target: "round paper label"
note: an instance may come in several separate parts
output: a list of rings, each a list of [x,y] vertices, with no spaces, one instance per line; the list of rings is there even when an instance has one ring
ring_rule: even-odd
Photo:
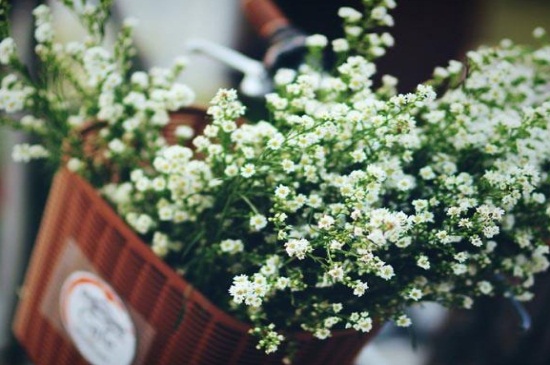
[[[123,302],[111,287],[99,277],[89,272],[81,271],[76,271],[66,279],[61,289],[60,304],[61,318],[64,326],[75,345],[85,359],[93,365],[130,365],[135,356],[137,339],[134,325],[128,312]]]

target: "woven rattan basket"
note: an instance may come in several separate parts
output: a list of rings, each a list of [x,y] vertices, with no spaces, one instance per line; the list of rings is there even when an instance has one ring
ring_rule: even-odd
[[[157,257],[153,253],[86,181],[65,169],[57,173],[53,183],[42,224],[22,291],[13,328],[16,335],[35,365],[77,365],[89,363],[76,346],[64,326],[59,314],[61,285],[73,272],[90,272],[109,284],[124,303],[135,326],[136,348],[131,364],[224,364],[281,364],[283,354],[266,355],[255,349],[255,340],[247,333],[250,327],[220,310]],[[295,334],[300,345],[293,364],[350,364],[370,336],[344,330],[325,341],[319,341],[304,333]],[[97,365],[110,363],[98,361]]]

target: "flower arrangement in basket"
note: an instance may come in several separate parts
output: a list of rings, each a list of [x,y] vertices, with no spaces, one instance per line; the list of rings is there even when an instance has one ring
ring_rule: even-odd
[[[548,269],[550,205],[546,198],[550,188],[550,48],[542,28],[533,33],[540,43],[538,49],[504,41],[497,47],[468,52],[465,65],[456,61],[435,70],[433,78],[409,94],[396,94],[396,79],[388,75],[375,87],[375,60],[394,44],[390,34],[373,31],[392,25],[393,0],[364,0],[366,12],[340,8],[346,37],[329,42],[322,34],[307,37],[308,57],[300,70],[281,69],[274,77],[274,92],[266,96],[270,120],[240,122],[247,112],[234,90],[219,90],[207,110],[208,121],[201,135],[185,124],[172,128],[177,144],[168,144],[165,131],[172,114],[193,102],[193,91],[175,81],[185,62],[176,62],[173,68],[131,72],[133,22],[125,22],[112,49],[101,46],[110,2],[78,7],[70,0],[62,1],[76,13],[90,35],[83,43],[57,44],[47,6],[35,8],[37,52],[40,62],[37,78],[30,74],[19,60],[13,39],[7,35],[6,9],[2,12],[0,54],[2,77],[0,104],[3,123],[38,135],[39,145],[17,145],[13,155],[20,162],[43,157],[80,175],[94,187],[154,253],[219,308],[251,326],[258,348],[272,354],[295,332],[305,331],[324,340],[343,330],[371,332],[376,323],[391,320],[401,327],[412,325],[405,312],[406,306],[428,300],[452,307],[470,308],[479,296],[510,296],[529,301],[535,274]],[[338,59],[330,72],[322,67],[322,54],[329,47]],[[81,130],[92,120],[98,127],[94,138],[83,143]]]

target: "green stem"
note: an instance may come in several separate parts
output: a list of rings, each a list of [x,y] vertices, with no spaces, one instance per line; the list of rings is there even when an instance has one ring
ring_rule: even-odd
[[[259,215],[260,214],[258,210],[254,205],[245,195],[241,194],[238,196],[245,201],[249,207],[253,210],[255,214]]]

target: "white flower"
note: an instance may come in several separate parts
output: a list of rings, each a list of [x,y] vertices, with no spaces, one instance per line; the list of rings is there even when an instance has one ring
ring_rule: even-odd
[[[338,12],[338,16],[350,22],[356,22],[358,21],[363,17],[362,13],[352,8],[348,7],[341,7]]]
[[[371,17],[376,20],[382,20],[386,17],[387,13],[387,9],[386,8],[382,6],[378,6],[371,11]]]
[[[220,248],[222,252],[233,254],[238,253],[243,251],[244,247],[243,242],[240,240],[227,239],[220,242]]]
[[[377,275],[382,278],[386,280],[390,280],[395,275],[393,267],[390,265],[384,265],[378,270]]]
[[[290,173],[295,171],[295,165],[293,161],[286,159],[285,159],[281,162],[281,166],[286,173]]]
[[[146,177],[143,176],[136,180],[135,182],[135,186],[137,190],[143,192],[147,190],[151,187],[151,181]]]
[[[366,282],[356,281],[354,284],[353,288],[354,288],[353,294],[356,296],[360,297],[363,296],[366,291],[369,287],[367,283]]]
[[[341,265],[333,265],[329,271],[326,273],[335,281],[342,281],[344,278],[344,271]]]
[[[342,38],[340,38],[332,41],[332,47],[334,51],[334,52],[338,53],[342,52],[346,52],[350,49],[349,44],[347,40]]]
[[[166,186],[166,180],[162,177],[159,176],[159,177],[154,178],[151,182],[151,187],[156,191],[161,191],[165,190]]]
[[[354,151],[350,153],[350,154],[352,158],[355,163],[359,163],[365,161],[367,157],[365,153],[362,149],[358,149]]]
[[[474,300],[470,297],[464,297],[463,302],[462,304],[463,308],[467,309],[471,309],[473,305]]]
[[[434,77],[439,78],[446,78],[449,76],[449,72],[445,68],[441,67],[436,67],[434,70],[433,75]]]
[[[344,244],[341,242],[336,240],[332,240],[329,245],[330,249],[333,250],[338,250],[342,249],[342,248]]]
[[[224,171],[224,172],[227,176],[232,177],[237,176],[239,172],[239,168],[236,165],[232,164],[233,165],[228,165]]]
[[[122,125],[125,131],[130,132],[134,132],[139,128],[141,124],[141,120],[137,118],[130,118],[123,121]]]
[[[287,197],[290,193],[290,189],[286,186],[282,185],[279,185],[275,190],[275,196],[281,200],[287,198]]]
[[[306,37],[306,40],[305,44],[309,47],[315,47],[324,48],[328,44],[328,40],[327,39],[324,35],[317,34]]]
[[[108,144],[109,149],[114,152],[119,154],[125,151],[126,147],[124,143],[119,139],[115,138],[116,139],[111,140]]]
[[[240,172],[241,176],[245,178],[249,178],[255,174],[256,170],[254,165],[250,163],[248,163],[241,168]]]
[[[292,239],[285,243],[285,247],[287,254],[291,257],[296,257],[300,260],[304,259],[306,254],[312,250],[312,248],[309,241],[305,239]]]
[[[265,216],[258,214],[256,214],[250,218],[250,223],[249,221],[250,226],[253,231],[259,231],[266,227],[267,225],[267,220]]]
[[[95,86],[99,84],[107,75],[116,69],[116,66],[112,62],[110,53],[105,49],[101,47],[97,46],[98,47],[93,47],[86,50],[83,57],[83,64],[84,70],[88,73],[89,77],[89,82],[90,86]]]
[[[377,46],[379,47],[374,46],[376,47],[371,47],[369,51],[370,51],[371,54],[377,57],[383,56],[386,52],[386,49],[382,47]]]
[[[84,46],[82,43],[76,42],[68,42],[65,46],[65,50],[68,54],[73,56],[80,55],[84,52]]]
[[[394,46],[395,42],[394,37],[389,33],[386,32],[382,34],[381,39],[382,42],[385,46],[390,47]],[[387,76],[389,75],[384,75]],[[396,80],[397,82],[397,79]]]
[[[119,73],[116,72],[110,73],[101,86],[104,91],[111,91],[113,90],[123,82],[122,78]]]
[[[151,228],[153,225],[153,221],[151,217],[145,214],[140,214],[142,215],[137,216],[135,220],[136,221],[128,221],[128,223],[134,227],[139,233],[144,234],[148,232]]]
[[[238,275],[233,280],[233,285],[230,287],[229,292],[232,297],[234,302],[238,304],[243,302],[248,295],[251,290],[251,284],[248,279],[247,275]]]
[[[453,271],[455,275],[462,275],[466,273],[467,271],[467,266],[463,264],[457,263],[451,265]]]
[[[399,190],[406,191],[411,190],[414,186],[414,182],[412,178],[408,176],[403,178],[398,181],[397,186]]]
[[[230,287],[229,292],[233,299],[238,304],[244,302],[245,304],[256,308],[261,306],[263,297],[266,295],[269,289],[266,278],[260,274],[255,274],[251,280],[245,275],[241,275],[234,277],[232,286]]]
[[[468,253],[466,252],[460,252],[456,254],[455,253],[454,257],[458,262],[462,263],[466,261],[468,257]]]
[[[45,22],[50,22],[51,20],[51,11],[49,7],[46,5],[42,4],[38,6],[32,11],[32,13],[35,18],[36,24],[39,25]]]
[[[541,27],[538,27],[533,30],[533,37],[539,39],[545,36],[546,35],[546,31],[545,29]]]
[[[412,203],[414,207],[417,212],[420,212],[428,208],[428,201],[424,199],[416,199],[418,200],[414,200]]]
[[[180,138],[184,140],[188,140],[192,138],[193,137],[195,132],[194,132],[193,128],[190,127],[185,125],[180,125],[182,126],[177,126],[174,133],[176,137]]]
[[[286,289],[290,284],[290,279],[287,277],[278,277],[275,285],[277,289],[282,290]]]
[[[125,96],[123,101],[122,102],[127,105],[133,106],[135,108],[139,110],[143,110],[147,102],[147,98],[146,98],[145,94],[136,91],[132,91],[127,95]]]
[[[283,110],[287,108],[288,106],[288,100],[279,96],[278,94],[273,93],[271,94],[266,94],[265,99],[269,105],[270,105],[276,110]]]
[[[353,37],[358,37],[362,32],[362,28],[358,26],[346,26],[345,29],[346,34],[347,34]]]
[[[319,195],[315,194],[311,194],[308,199],[306,204],[313,208],[318,208],[322,205],[323,201],[321,197]]]
[[[417,288],[413,288],[409,290],[407,294],[408,298],[412,299],[412,300],[416,301],[420,300],[423,296],[423,294],[421,290]]]
[[[460,62],[455,60],[451,60],[447,69],[448,71],[451,75],[455,75],[461,72],[463,68],[463,64]]]
[[[361,332],[369,332],[371,331],[373,327],[372,320],[370,317],[365,316],[361,316],[353,326],[354,329]]]
[[[318,222],[318,227],[321,229],[330,229],[333,225],[335,221],[333,217],[329,215],[324,215]]]
[[[23,110],[27,101],[29,94],[27,91],[15,90],[10,90],[0,89],[0,111],[2,108],[8,113],[14,113],[19,112]]]
[[[417,265],[422,268],[426,270],[430,269],[430,263],[428,257],[424,255],[421,255],[417,260]]]
[[[275,84],[280,86],[289,84],[294,81],[297,72],[291,69],[280,68],[276,73],[274,77],[274,80]]]
[[[378,229],[374,229],[367,237],[370,241],[372,241],[375,245],[380,246],[384,245],[387,241],[387,240],[382,230]]]
[[[488,295],[492,293],[493,289],[493,287],[491,283],[487,281],[479,281],[477,285],[480,292],[486,295]]]
[[[138,71],[133,73],[130,79],[131,83],[143,89],[146,89],[149,85],[149,77],[147,73],[142,71]]]
[[[175,83],[166,94],[166,100],[165,100],[167,108],[171,111],[175,111],[181,108],[189,105],[193,102],[195,98],[195,94],[193,90],[186,85],[178,83]]]
[[[45,158],[49,157],[50,153],[43,146],[39,145],[32,145],[24,143],[22,144],[18,144],[13,147],[12,156],[13,160],[17,162],[28,162],[34,159],[38,159]]]
[[[488,226],[483,229],[483,233],[486,238],[491,238],[498,234],[500,232],[500,228],[499,227],[495,225],[496,226]]]
[[[16,46],[14,41],[12,37],[7,37],[0,42],[0,64],[5,65],[6,65],[15,57],[16,53]]]
[[[332,328],[333,326],[341,321],[341,318],[333,316],[326,318],[323,323],[324,327],[327,328]]]
[[[278,133],[270,139],[267,144],[267,147],[273,150],[278,150],[282,147],[284,140],[284,136]]]
[[[67,168],[71,171],[75,172],[80,170],[81,169],[83,165],[82,161],[78,159],[73,157],[72,159],[71,157],[67,163]]]
[[[169,69],[162,68],[158,67],[152,67],[149,71],[149,79],[150,83],[152,86],[165,88],[169,86],[170,82],[170,77],[171,73]]]
[[[323,340],[329,337],[330,337],[331,333],[329,329],[323,328],[319,328],[314,331],[313,336],[319,339]]]
[[[170,118],[168,112],[164,110],[156,110],[152,117],[150,119],[151,123],[154,125],[160,126],[164,126],[168,124],[170,120]]]
[[[546,199],[546,197],[544,194],[540,193],[536,193],[532,194],[532,200],[536,203],[541,204],[545,203]]]
[[[395,322],[398,327],[407,327],[411,326],[412,322],[411,320],[407,315],[403,314],[396,319]]]
[[[164,234],[159,232],[155,232],[153,239],[152,250],[156,255],[160,257],[164,257],[168,254],[169,250],[169,241],[168,236]]]
[[[477,236],[474,236],[470,237],[470,243],[475,246],[477,247],[481,247],[483,244],[483,242],[480,237],[476,235]]]
[[[165,205],[167,206],[163,206],[158,209],[158,215],[160,220],[163,221],[169,221],[173,220],[176,221],[175,215],[175,211],[174,207],[170,205]]]

